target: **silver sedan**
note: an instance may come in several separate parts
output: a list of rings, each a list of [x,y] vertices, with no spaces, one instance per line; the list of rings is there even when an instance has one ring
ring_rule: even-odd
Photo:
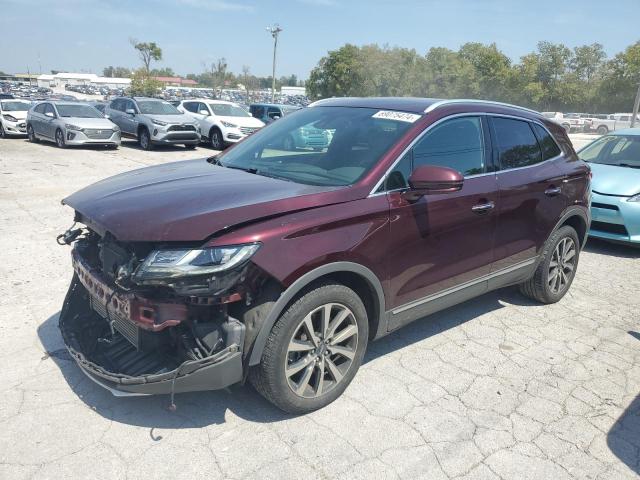
[[[30,109],[27,116],[27,134],[30,141],[35,142],[42,140],[55,142],[58,147],[63,148],[73,145],[82,145],[93,144],[109,146],[116,149],[121,143],[121,135],[120,128],[92,106],[86,104],[70,102],[58,102],[48,101],[39,103]]]

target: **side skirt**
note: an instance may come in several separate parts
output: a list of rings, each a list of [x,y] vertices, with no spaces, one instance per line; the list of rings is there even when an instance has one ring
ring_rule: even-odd
[[[398,307],[386,313],[387,321],[387,333],[395,330],[414,321],[425,317],[442,310],[456,305],[493,290],[520,283],[531,277],[535,271],[538,261],[537,256],[506,268],[488,274],[460,285],[442,291]]]

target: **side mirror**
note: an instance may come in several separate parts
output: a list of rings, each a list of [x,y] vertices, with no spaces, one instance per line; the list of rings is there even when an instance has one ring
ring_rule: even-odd
[[[135,115],[135,113],[136,113],[134,109],[128,108],[130,109],[126,109],[125,112],[126,113],[130,115]]]
[[[45,115],[46,116],[51,118],[55,118],[55,114],[52,112],[46,112]]]
[[[199,113],[200,114],[205,116],[209,116],[209,112],[208,111],[203,109],[204,110],[200,110]]]
[[[462,189],[464,178],[462,174],[456,170],[447,167],[428,165],[424,165],[416,168],[410,176],[408,182],[410,187],[405,194],[409,199],[414,201],[424,195],[450,193],[458,191]]]

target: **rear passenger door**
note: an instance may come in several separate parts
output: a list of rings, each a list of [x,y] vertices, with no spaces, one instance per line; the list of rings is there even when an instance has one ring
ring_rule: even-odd
[[[497,176],[499,190],[497,227],[494,253],[495,260],[492,272],[532,267],[545,242],[566,208],[566,198],[562,193],[564,175],[558,164],[561,159],[561,150],[545,128],[538,124],[524,119],[511,117],[491,116],[490,120],[494,149],[494,159],[499,168]]]
[[[42,131],[43,127],[42,126],[44,119],[44,113],[45,105],[46,104],[42,103],[35,106],[30,120],[30,123],[35,133],[42,136]]]

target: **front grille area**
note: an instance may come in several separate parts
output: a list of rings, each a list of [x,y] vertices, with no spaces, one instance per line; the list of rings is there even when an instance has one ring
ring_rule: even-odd
[[[166,130],[170,131],[185,132],[195,132],[196,130],[195,126],[193,125],[172,125]]]
[[[114,329],[116,330],[134,346],[138,349],[140,345],[139,338],[139,328],[131,322],[117,314],[113,313],[108,315],[104,304],[92,296],[90,296],[90,302],[91,308],[103,318],[109,322],[112,322]]]
[[[256,127],[240,127],[240,131],[245,135],[249,135],[253,133],[259,129]]]
[[[605,204],[596,202],[592,202],[592,207],[617,211],[620,209],[617,206],[613,205]]]
[[[592,221],[590,229],[603,232],[608,233],[621,235],[628,236],[628,231],[624,225],[610,223],[598,221]]]
[[[88,138],[92,139],[96,139],[105,140],[111,137],[113,133],[113,129],[84,129],[84,133]]]
[[[179,133],[173,133],[169,134],[167,138],[173,141],[180,140],[195,140],[197,137],[195,133],[195,132],[188,133],[186,132],[181,132],[183,133],[177,132]]]

